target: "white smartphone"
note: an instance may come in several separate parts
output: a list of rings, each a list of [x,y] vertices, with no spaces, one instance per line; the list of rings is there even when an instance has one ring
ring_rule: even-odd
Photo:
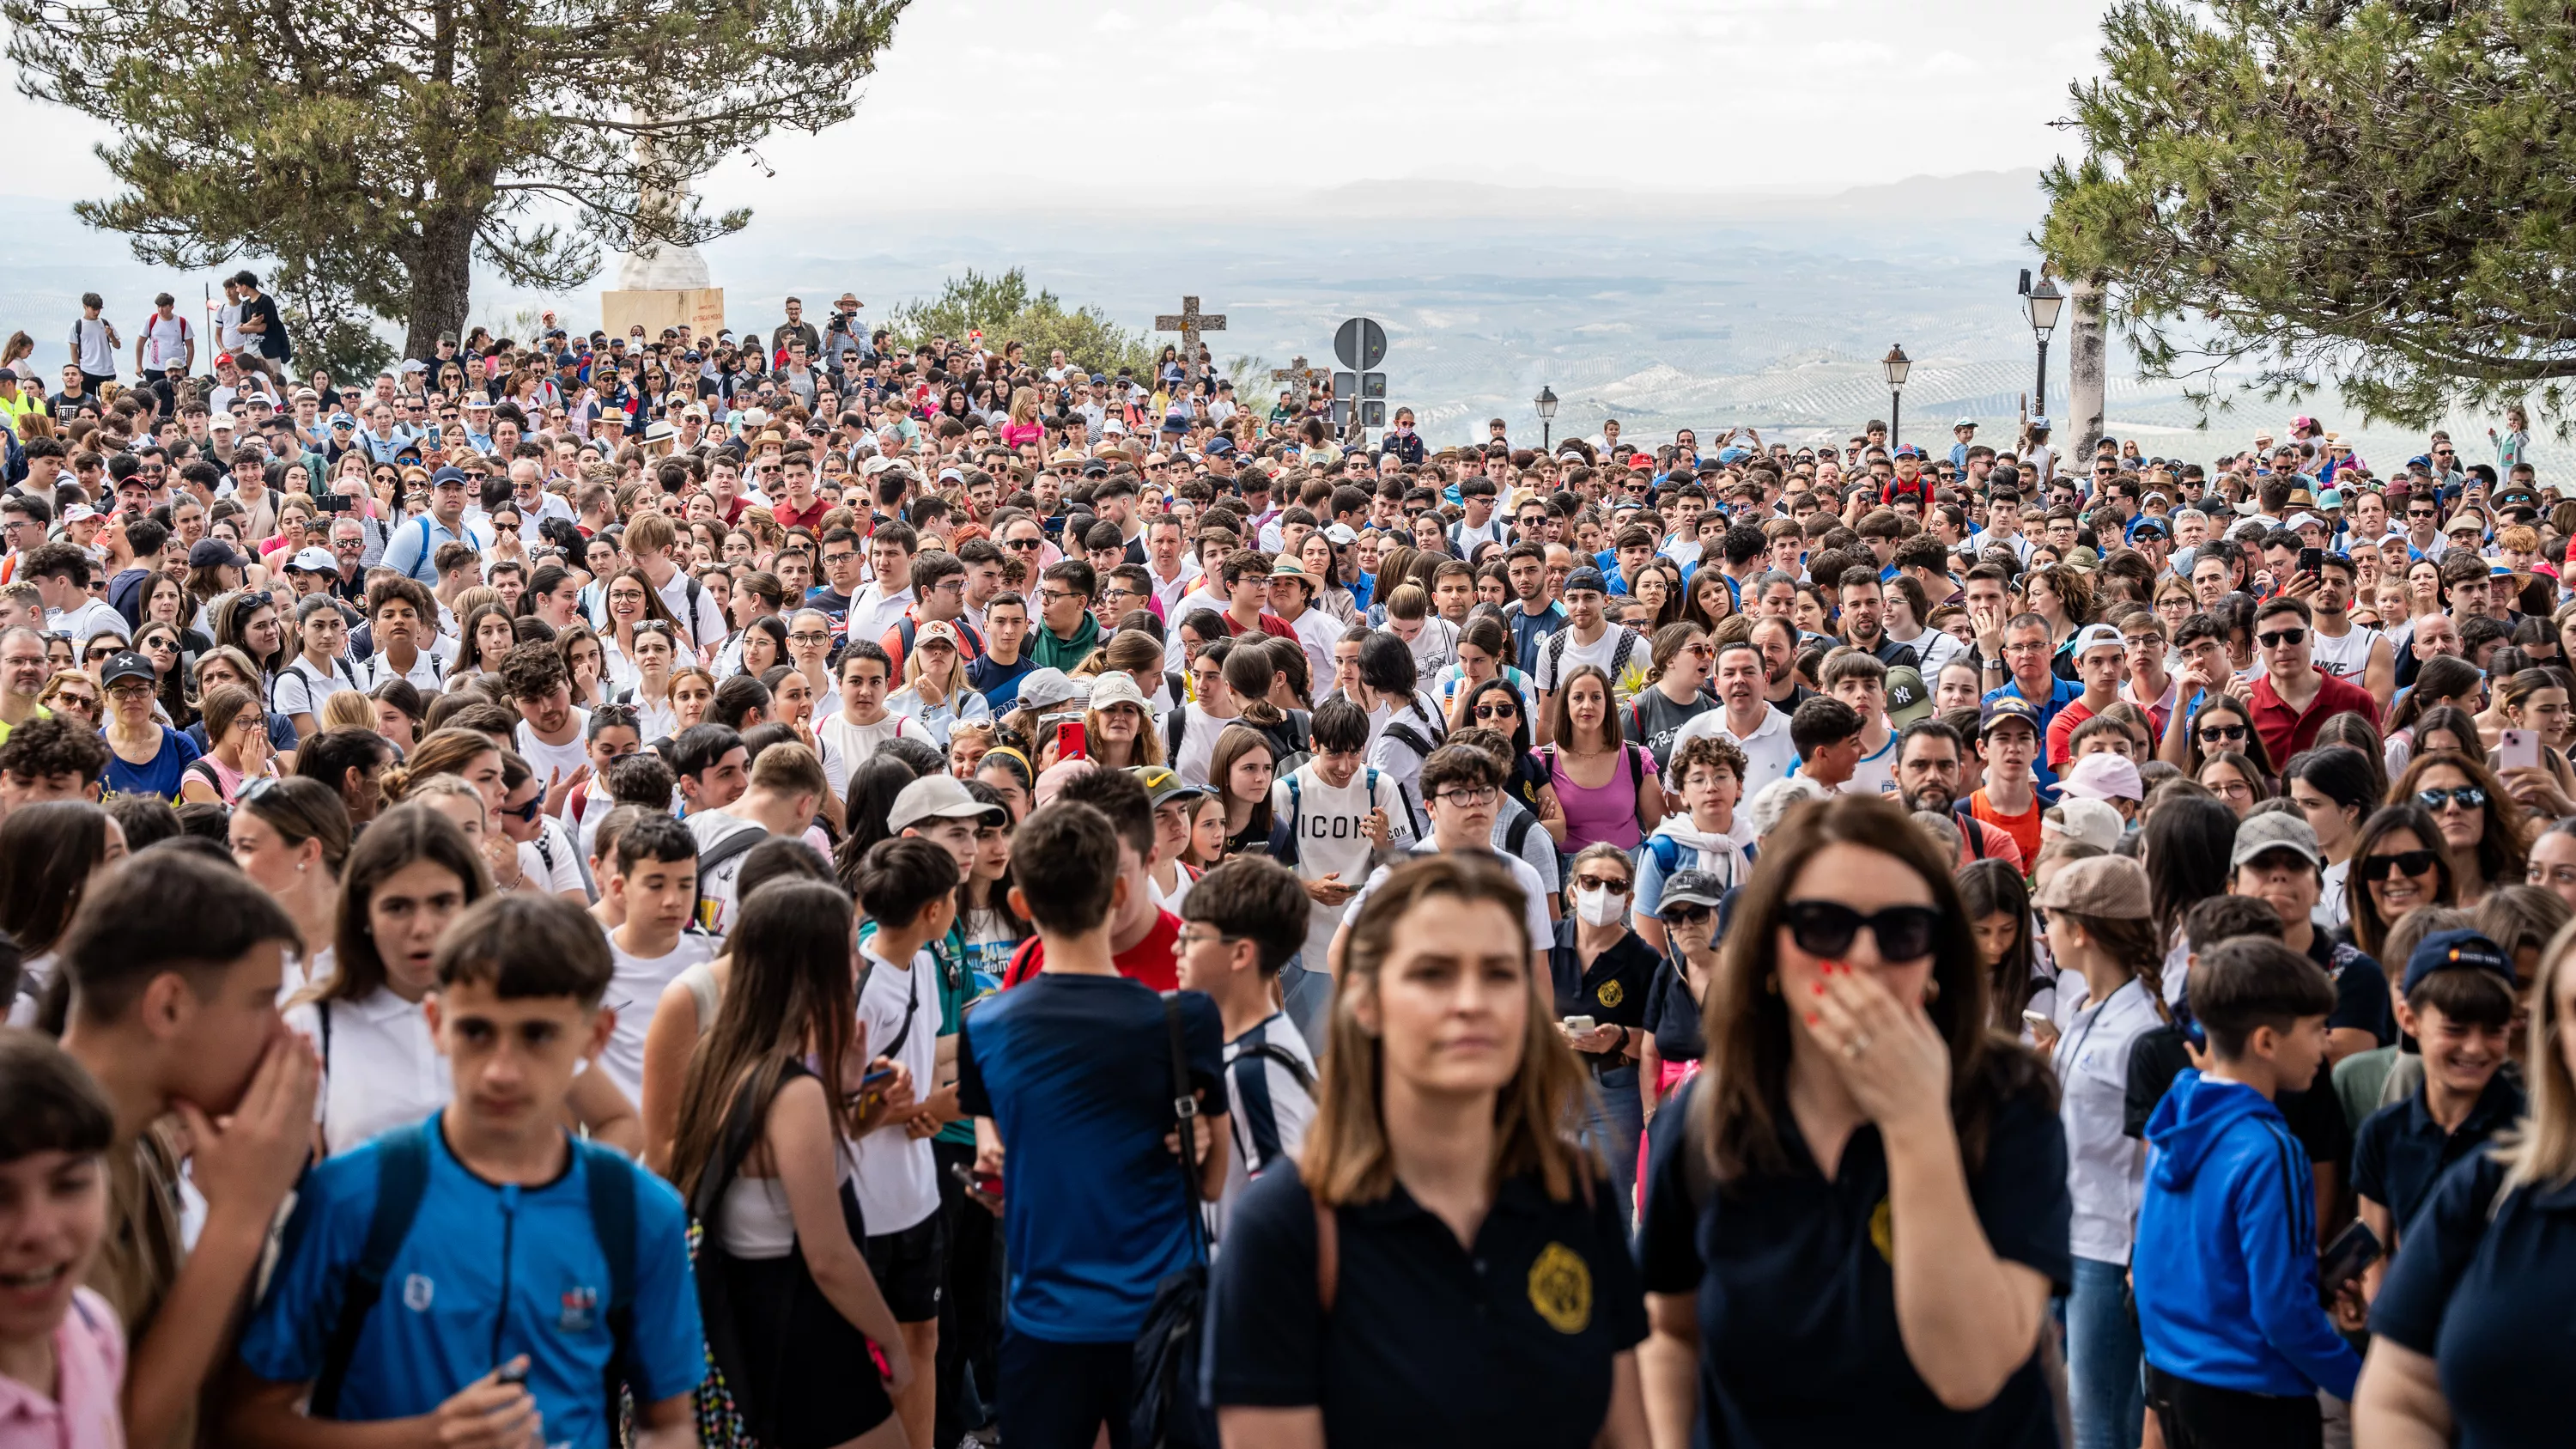
[[[1569,1031],[1577,1033],[1587,1033],[1595,1029],[1594,1019],[1587,1015],[1582,1016],[1568,1016],[1563,1019],[1563,1025]]]
[[[2497,758],[2499,768],[2506,770],[2535,767],[2540,763],[2540,745],[2536,732],[2528,729],[2507,728],[2500,731]]]
[[[2045,1014],[2035,1010],[2025,1009],[2020,1013],[2023,1020],[2034,1029],[2054,1030],[2053,1020]]]

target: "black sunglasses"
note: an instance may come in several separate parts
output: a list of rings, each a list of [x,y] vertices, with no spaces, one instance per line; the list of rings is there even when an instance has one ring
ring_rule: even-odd
[[[1882,959],[1891,962],[1916,960],[1930,954],[1943,914],[1933,907],[1910,905],[1891,906],[1866,916],[1836,901],[1808,900],[1788,902],[1782,909],[1782,919],[1800,950],[1819,957],[1839,958],[1847,952],[1861,927],[1870,928]]]
[[[2437,788],[2420,790],[2415,797],[2426,809],[2439,812],[2447,803],[2458,805],[2465,809],[2481,809],[2486,804],[2488,796],[2482,788],[2474,786],[2459,786],[2446,790]]]
[[[2415,850],[2391,854],[2375,854],[2364,856],[2354,869],[2361,879],[2371,882],[2384,881],[2393,873],[2409,876],[2421,875],[2434,869],[2437,859],[2436,853],[2430,850]]]
[[[1708,919],[1713,914],[1709,907],[1692,904],[1685,904],[1671,907],[1660,912],[1658,918],[1668,926],[1696,925]]]
[[[2198,737],[2202,743],[2242,740],[2248,733],[2246,725],[2209,725],[2201,727],[2198,732]]]

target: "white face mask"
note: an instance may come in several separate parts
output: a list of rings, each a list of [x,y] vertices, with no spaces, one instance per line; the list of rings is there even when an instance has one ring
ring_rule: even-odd
[[[1622,919],[1627,893],[1624,889],[1586,889],[1578,886],[1574,892],[1577,916],[1585,924],[1597,927],[1610,925]]]

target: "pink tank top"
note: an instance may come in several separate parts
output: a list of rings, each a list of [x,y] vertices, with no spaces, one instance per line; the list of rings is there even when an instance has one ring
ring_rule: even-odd
[[[1577,784],[1565,768],[1563,753],[1551,746],[1540,753],[1550,766],[1550,779],[1566,819],[1565,851],[1570,855],[1593,843],[1605,842],[1632,851],[1643,839],[1636,818],[1638,779],[1655,777],[1656,769],[1651,753],[1636,745],[1622,743],[1623,759],[1616,764],[1607,784],[1592,789]]]

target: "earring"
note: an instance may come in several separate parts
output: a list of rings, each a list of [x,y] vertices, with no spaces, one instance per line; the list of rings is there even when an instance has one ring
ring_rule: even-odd
[[[1927,979],[1922,995],[1922,1001],[1927,1007],[1937,1001],[1940,995],[1940,982],[1936,979]]]
[[[1766,975],[1764,979],[1764,989],[1766,993],[1775,997],[1780,995],[1780,985],[1778,975],[1776,971]]]

